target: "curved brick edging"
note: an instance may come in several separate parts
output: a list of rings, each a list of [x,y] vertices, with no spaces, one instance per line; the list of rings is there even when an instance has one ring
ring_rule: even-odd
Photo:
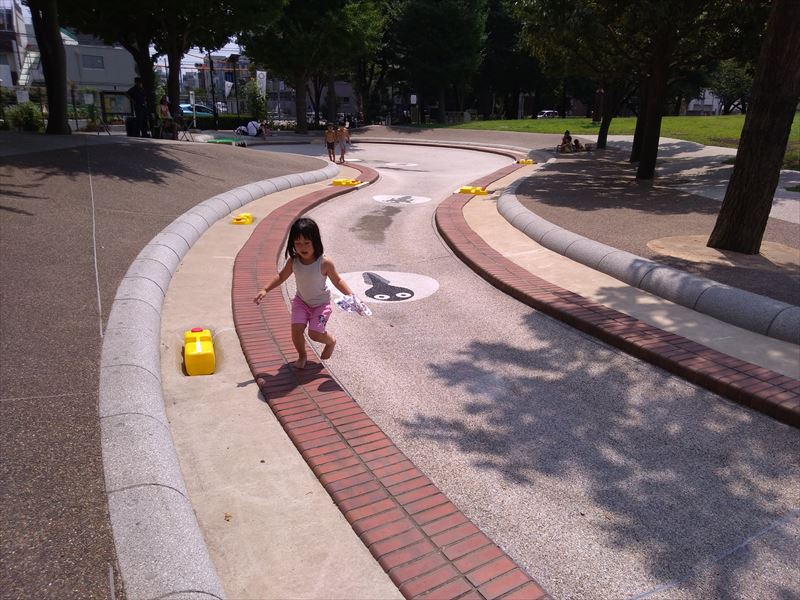
[[[295,356],[287,310],[279,290],[271,292],[258,307],[251,301],[262,282],[277,274],[277,258],[283,250],[285,237],[293,220],[320,203],[350,190],[341,188],[315,192],[280,207],[261,222],[237,256],[233,271],[232,302],[235,327],[245,356],[261,392],[282,426],[358,535],[406,598],[534,600],[548,597],[538,584],[470,521],[388,438],[351,396],[339,386],[323,366],[299,371],[288,366]],[[349,164],[372,182],[379,176],[374,170]]]
[[[437,207],[435,218],[438,230],[455,254],[492,285],[528,305],[623,350],[627,353],[658,366],[724,397],[757,410],[794,427],[800,427],[800,381],[725,354],[678,335],[665,331],[543,280],[504,257],[490,246],[469,227],[463,215],[463,208],[472,197],[453,193]],[[519,168],[515,164],[475,181],[471,185],[486,186]]]

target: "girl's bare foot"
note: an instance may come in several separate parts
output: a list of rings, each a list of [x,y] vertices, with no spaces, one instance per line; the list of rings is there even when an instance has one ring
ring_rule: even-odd
[[[325,345],[323,351],[319,358],[326,359],[330,358],[334,350],[336,344],[336,340],[334,338],[330,343]]]
[[[298,369],[304,369],[306,365],[307,361],[307,357],[304,355],[298,358],[293,364],[294,367]]]

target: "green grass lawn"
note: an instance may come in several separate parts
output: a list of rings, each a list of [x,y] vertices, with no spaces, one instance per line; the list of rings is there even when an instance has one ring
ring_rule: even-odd
[[[729,115],[725,116],[665,116],[662,121],[661,136],[696,142],[701,144],[737,148],[739,139],[744,122],[744,115]],[[469,129],[513,131],[535,133],[549,133],[560,134],[567,128],[575,138],[584,135],[597,135],[600,126],[583,117],[570,117],[565,119],[536,119],[475,121],[454,126],[454,128]],[[800,120],[795,113],[784,161],[784,168],[800,170]],[[612,120],[609,135],[634,135],[636,117],[617,117]]]

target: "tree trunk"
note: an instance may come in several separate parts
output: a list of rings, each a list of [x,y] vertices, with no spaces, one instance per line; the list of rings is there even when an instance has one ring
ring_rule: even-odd
[[[683,94],[679,94],[675,97],[674,101],[672,114],[679,117],[681,109],[683,100]]]
[[[319,123],[321,114],[321,102],[322,92],[325,85],[324,81],[326,77],[324,74],[319,73],[312,76],[311,79],[312,87],[307,89],[308,94],[311,99],[312,107],[315,117],[315,123]]]
[[[794,0],[774,0],[760,54],[750,102],[750,109],[747,113],[732,175],[714,228],[707,245],[714,248],[750,254],[758,254],[771,209],[796,107],[800,96],[800,43],[800,5]]]
[[[301,71],[296,71],[294,75],[295,103],[296,115],[296,133],[306,133],[308,130],[308,126],[306,112],[306,97],[305,93],[306,77],[305,73]]]
[[[508,113],[510,119],[517,119],[519,114],[520,96],[519,89],[516,85],[511,91],[510,100],[510,109]]]
[[[670,58],[671,54],[670,45],[666,40],[657,44],[655,53],[648,83],[647,100],[645,107],[646,115],[642,135],[641,153],[636,176],[637,180],[650,180],[654,178],[657,158],[662,118],[662,107],[667,86]]]
[[[130,53],[133,58],[136,65],[139,76],[142,80],[143,87],[146,95],[148,115],[151,121],[154,117],[157,105],[157,101],[155,97],[155,73],[153,67],[153,58],[149,52],[150,41],[146,36],[141,38],[137,36],[136,44],[122,43],[123,47]],[[152,121],[149,125],[153,125]]]
[[[439,122],[445,125],[446,121],[446,116],[445,112],[446,104],[446,92],[445,85],[441,84],[439,90]]]
[[[167,87],[167,93],[170,104],[170,112],[175,118],[181,114],[181,110],[179,106],[180,102],[180,67],[183,54],[183,50],[177,45],[170,47],[167,55],[169,68],[168,72]]]
[[[629,162],[634,163],[639,162],[641,155],[641,151],[644,132],[646,119],[646,110],[648,87],[645,80],[640,82],[639,103],[639,108],[636,122],[634,135]]]
[[[597,149],[605,149],[607,146],[607,138],[611,123],[616,111],[616,98],[619,93],[616,86],[611,86],[605,85],[603,93],[599,94],[602,101],[601,116],[601,121],[596,145]]]
[[[71,134],[68,123],[67,100],[66,60],[59,26],[57,0],[32,0],[29,4],[35,35],[39,49],[47,93],[48,115],[46,134]]]
[[[327,121],[336,123],[337,119],[337,104],[335,88],[335,75],[333,70],[331,67],[327,74],[327,100],[328,110]]]

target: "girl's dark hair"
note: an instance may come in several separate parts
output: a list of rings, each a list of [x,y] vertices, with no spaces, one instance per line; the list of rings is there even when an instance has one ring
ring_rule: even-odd
[[[301,236],[311,241],[314,249],[314,256],[315,260],[322,256],[324,251],[319,228],[315,221],[309,218],[298,218],[292,225],[289,233],[285,255],[288,258],[294,258],[296,253],[294,247],[294,243],[297,238]]]

